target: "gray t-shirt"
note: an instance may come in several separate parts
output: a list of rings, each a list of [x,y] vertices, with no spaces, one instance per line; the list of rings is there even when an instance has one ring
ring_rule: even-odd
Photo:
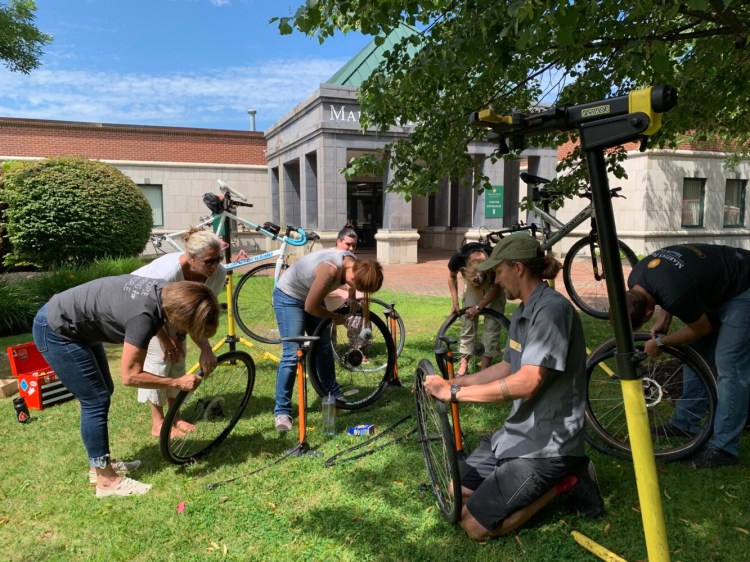
[[[581,320],[574,308],[564,297],[543,282],[534,291],[527,302],[517,309],[512,318],[504,357],[511,365],[511,372],[515,374],[524,364],[547,367],[547,375],[532,398],[515,400],[503,427],[492,436],[493,450],[497,458],[545,458],[565,456],[581,456],[585,455],[583,433],[586,396],[585,343]]]
[[[48,303],[47,316],[49,326],[60,335],[82,343],[93,344],[102,342],[113,343],[129,343],[141,349],[147,349],[149,341],[164,323],[160,294],[165,281],[132,275],[122,275],[102,278],[74,287],[52,297]]]
[[[347,251],[335,249],[328,249],[314,252],[306,255],[295,262],[281,277],[276,287],[287,295],[302,301],[305,301],[312,285],[316,268],[323,263],[328,263],[341,270],[344,258],[348,256],[356,259],[355,255]],[[336,283],[331,289],[338,287],[341,283]]]

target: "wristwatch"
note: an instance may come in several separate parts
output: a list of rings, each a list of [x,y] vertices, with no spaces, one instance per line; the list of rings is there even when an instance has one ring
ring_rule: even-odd
[[[457,398],[457,394],[461,389],[462,387],[458,385],[451,385],[450,388],[450,402],[454,403],[458,402]]]
[[[656,345],[659,349],[660,348],[664,345],[662,339],[663,337],[664,336],[660,335],[655,338]]]

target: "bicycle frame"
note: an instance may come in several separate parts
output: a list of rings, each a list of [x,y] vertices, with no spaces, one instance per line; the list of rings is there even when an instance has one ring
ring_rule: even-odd
[[[307,243],[307,233],[301,228],[295,229],[301,238],[293,238],[288,235],[279,235],[235,214],[225,210],[220,214],[214,215],[197,224],[196,228],[204,227],[215,222],[217,226],[211,230],[221,238],[228,221],[237,221],[273,240],[280,241],[282,246],[278,249],[225,264],[227,272],[276,257],[277,261],[274,277],[274,285],[278,280],[283,266],[287,258],[289,246],[300,247]],[[164,236],[166,240],[179,251],[184,252],[184,247],[176,240],[187,231],[180,231]]]
[[[594,216],[594,210],[593,203],[590,203],[580,212],[567,223],[563,223],[548,212],[541,208],[534,202],[532,205],[532,209],[536,215],[540,217],[545,223],[553,226],[558,229],[555,233],[546,234],[549,228],[545,227],[545,239],[541,244],[542,250],[546,252],[548,250],[563,238],[570,234],[572,231],[586,220]]]

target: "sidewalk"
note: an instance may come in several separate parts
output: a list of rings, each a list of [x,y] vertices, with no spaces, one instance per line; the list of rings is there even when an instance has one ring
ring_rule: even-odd
[[[383,288],[395,292],[418,295],[439,296],[450,296],[448,285],[449,272],[447,264],[454,252],[450,251],[419,248],[419,262],[415,264],[406,264],[384,265],[384,281]],[[555,279],[555,288],[567,298],[568,296],[562,278],[562,270]]]
[[[384,265],[384,281],[383,288],[391,291],[418,295],[441,296],[449,296],[448,282],[449,272],[447,264],[454,251],[424,249],[420,248],[418,252],[420,261],[416,264],[406,264]]]

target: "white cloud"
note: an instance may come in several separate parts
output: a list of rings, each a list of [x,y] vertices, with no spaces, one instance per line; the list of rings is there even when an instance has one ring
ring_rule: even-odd
[[[310,58],[302,60],[268,60],[257,66],[228,68],[200,74],[182,73],[159,75],[39,69],[28,75],[0,71],[0,116],[93,122],[245,129],[248,123],[247,108],[256,108],[258,129],[262,130],[277,120],[306,98],[347,61]]]
[[[210,3],[215,6],[219,7],[223,6],[228,5],[230,4],[229,0],[210,0]]]

